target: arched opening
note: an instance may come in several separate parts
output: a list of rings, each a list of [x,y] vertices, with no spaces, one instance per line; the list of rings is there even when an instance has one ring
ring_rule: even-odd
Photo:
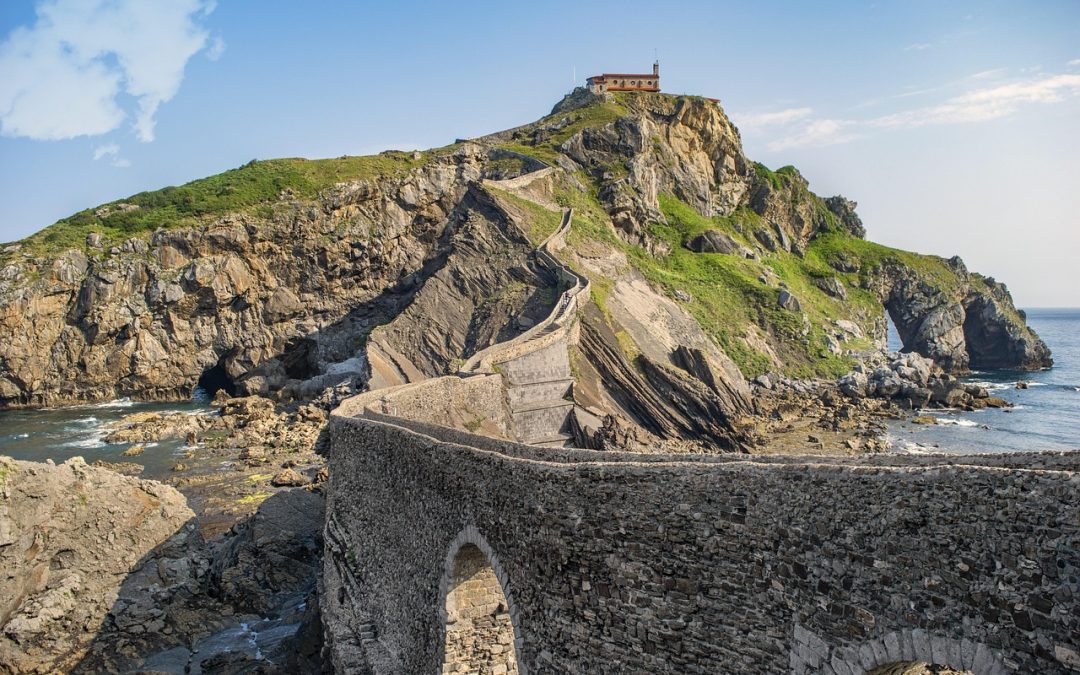
[[[445,604],[445,635],[442,673],[517,674],[519,670],[517,662],[514,627],[510,612],[510,605],[495,570],[484,552],[475,544],[467,543],[458,550],[450,565]]]
[[[904,344],[899,332],[890,312],[886,311],[885,316],[886,321],[887,345],[888,352],[898,352],[903,351]]]
[[[194,399],[211,401],[219,390],[223,390],[230,396],[235,396],[237,392],[235,382],[228,374],[224,364],[224,357],[222,357],[217,364],[203,372],[198,381],[193,395]]]
[[[971,670],[958,670],[952,667],[928,663],[924,661],[911,661],[909,662],[900,662],[881,666],[867,672],[867,675],[973,675]]]

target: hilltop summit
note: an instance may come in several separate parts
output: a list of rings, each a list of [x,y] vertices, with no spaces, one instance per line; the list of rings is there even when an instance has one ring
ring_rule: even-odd
[[[842,375],[865,353],[884,346],[886,311],[893,318],[907,348],[931,357],[951,371],[986,365],[1035,368],[1050,364],[1048,349],[1025,325],[1002,284],[967,271],[961,262],[890,249],[867,241],[853,202],[843,197],[819,198],[793,166],[773,171],[744,157],[739,132],[715,100],[649,92],[591,92],[583,87],[566,96],[546,117],[523,127],[429,151],[309,161],[294,159],[253,162],[224,174],[90,208],[4,249],[0,266],[0,404],[39,405],[130,396],[151,399],[186,399],[197,385],[307,399],[343,382],[363,388],[372,376],[366,347],[374,334],[395,361],[398,379],[441,374],[485,347],[519,333],[553,301],[546,281],[531,268],[530,253],[539,237],[557,226],[559,205],[576,208],[567,257],[593,278],[595,306],[626,349],[685,374],[671,344],[652,344],[649,326],[627,326],[652,296],[666,298],[749,378],[771,371],[799,375]],[[488,183],[546,171],[528,191],[513,194]]]

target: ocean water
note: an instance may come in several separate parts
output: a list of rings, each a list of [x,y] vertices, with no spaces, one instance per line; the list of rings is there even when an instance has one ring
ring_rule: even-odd
[[[985,386],[991,394],[1012,402],[1015,407],[1006,409],[986,409],[972,412],[954,411],[926,411],[939,419],[939,424],[932,426],[898,422],[890,424],[889,437],[896,449],[914,452],[1002,452],[1032,450],[1080,449],[1080,308],[1063,309],[1026,309],[1029,323],[1051,349],[1055,364],[1052,368],[1037,372],[1025,372],[1005,370],[976,371],[963,380]],[[899,337],[890,329],[890,350],[899,348]],[[1029,389],[1018,389],[1014,386],[1020,379],[1029,382]]]
[[[48,459],[60,463],[75,456],[81,456],[89,463],[101,460],[109,462],[131,462],[141,464],[145,467],[142,478],[160,478],[167,476],[172,466],[185,451],[183,438],[146,444],[146,450],[140,455],[133,457],[123,457],[121,453],[133,444],[107,444],[102,438],[110,432],[109,424],[135,412],[177,412],[189,414],[211,414],[215,409],[208,407],[204,399],[181,403],[143,403],[124,399],[116,401],[94,404],[33,410],[0,410],[0,453],[20,460],[41,461]]]

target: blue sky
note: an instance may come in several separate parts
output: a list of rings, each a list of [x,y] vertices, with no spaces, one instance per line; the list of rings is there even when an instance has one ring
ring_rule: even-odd
[[[1080,3],[1074,0],[1030,2],[609,2],[337,3],[264,0],[3,0],[0,11],[0,240],[16,240],[86,206],[233,168],[251,159],[287,156],[321,157],[436,146],[542,117],[573,82],[599,71],[647,70],[657,50],[664,91],[716,96],[741,129],[748,156],[774,167],[794,163],[820,194],[841,193],[857,201],[872,240],[915,250],[964,257],[970,267],[1007,282],[1021,306],[1080,306],[1075,267],[1080,243]]]

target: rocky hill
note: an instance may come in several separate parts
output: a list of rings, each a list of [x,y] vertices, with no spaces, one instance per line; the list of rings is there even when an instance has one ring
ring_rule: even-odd
[[[529,258],[533,246],[558,225],[560,207],[575,207],[575,222],[563,258],[593,280],[593,307],[582,323],[582,348],[576,356],[581,402],[625,413],[644,427],[670,435],[694,435],[701,407],[715,407],[723,420],[747,407],[744,379],[770,372],[837,377],[884,344],[886,311],[893,319],[907,348],[931,357],[954,373],[973,367],[1041,368],[1051,363],[1048,349],[1028,327],[1002,284],[966,270],[962,262],[890,249],[867,241],[853,202],[842,197],[820,198],[792,166],[772,171],[745,158],[737,130],[714,100],[644,93],[597,97],[577,89],[537,123],[427,152],[382,154],[375,157],[254,162],[224,174],[88,209],[4,249],[0,261],[0,406],[30,406],[131,396],[146,399],[186,399],[197,388],[308,399],[344,382],[350,390],[445,374],[482,348],[525,331],[555,303],[559,288]],[[506,180],[548,168],[544,177],[519,190],[499,188]]]

